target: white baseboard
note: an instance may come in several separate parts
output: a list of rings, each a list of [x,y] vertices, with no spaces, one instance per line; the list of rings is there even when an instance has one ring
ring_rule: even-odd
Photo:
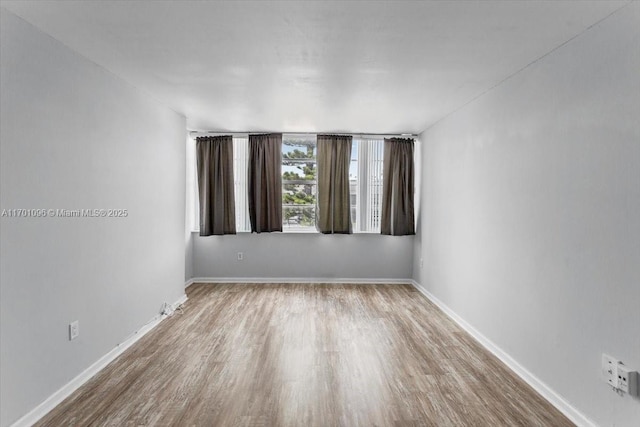
[[[185,286],[184,286],[186,290],[189,286],[190,286],[195,283],[193,278],[191,279],[190,279],[185,282]]]
[[[484,347],[494,355],[542,396],[574,423],[578,426],[583,427],[597,427],[597,425],[574,407],[561,396],[521,365],[508,354],[477,330],[436,297],[424,288],[417,281],[411,280],[412,285],[439,308],[449,317],[480,343]]]
[[[385,279],[363,278],[287,278],[260,278],[252,277],[240,278],[218,277],[199,277],[191,279],[187,282],[189,286],[194,283],[204,284],[209,283],[306,283],[355,284],[412,284],[412,279]]]
[[[159,314],[152,318],[149,322],[142,326],[114,348],[95,362],[72,380],[55,392],[44,401],[36,407],[12,424],[11,427],[29,427],[36,423],[65,399],[83,385],[96,374],[119,356],[167,317]],[[177,307],[187,301],[187,297],[185,293],[172,306]]]

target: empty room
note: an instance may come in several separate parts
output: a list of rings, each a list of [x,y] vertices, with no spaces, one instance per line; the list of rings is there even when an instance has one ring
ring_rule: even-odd
[[[0,0],[0,427],[47,426],[567,426],[640,427],[640,1],[16,1]]]

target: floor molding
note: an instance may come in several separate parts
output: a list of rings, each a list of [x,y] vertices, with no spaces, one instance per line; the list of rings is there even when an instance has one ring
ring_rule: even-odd
[[[319,283],[342,284],[412,284],[412,279],[390,279],[354,278],[258,278],[254,277],[240,278],[210,277],[198,277],[191,279],[187,282],[189,286],[194,283],[204,284],[209,283],[285,283]]]
[[[29,427],[37,422],[70,395],[83,385],[102,369],[110,363],[154,328],[163,320],[167,317],[158,314],[147,323],[128,336],[125,340],[99,359],[73,379],[59,389],[37,406],[11,425],[11,427]],[[187,297],[184,293],[172,306],[175,308],[187,301]]]
[[[419,283],[411,279],[411,284],[428,299],[432,302],[483,346],[505,364],[510,369],[573,422],[578,426],[583,427],[597,427],[597,425],[586,416],[579,411],[551,388],[521,365],[507,353],[500,348],[452,310],[445,304],[419,284]]]

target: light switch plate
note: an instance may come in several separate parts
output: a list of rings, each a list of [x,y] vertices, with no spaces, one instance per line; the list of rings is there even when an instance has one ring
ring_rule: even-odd
[[[78,320],[71,322],[69,325],[69,340],[73,340],[79,336],[79,321]]]

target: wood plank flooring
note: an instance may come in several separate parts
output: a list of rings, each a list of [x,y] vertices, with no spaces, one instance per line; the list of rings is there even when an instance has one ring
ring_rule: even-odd
[[[164,321],[36,424],[42,426],[426,426],[569,426],[573,424],[462,330],[410,285],[305,284],[197,284],[188,288],[184,312]]]

